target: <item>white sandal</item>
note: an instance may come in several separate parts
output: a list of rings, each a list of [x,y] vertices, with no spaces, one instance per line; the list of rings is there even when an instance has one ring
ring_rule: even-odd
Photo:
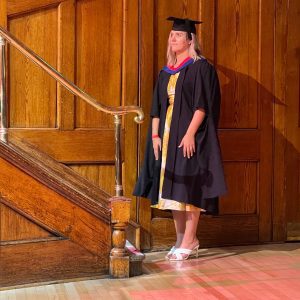
[[[166,253],[165,259],[169,260],[171,255],[173,255],[177,248],[174,246],[173,246],[167,254]]]
[[[194,254],[195,251],[196,257],[198,257],[199,245],[198,243],[198,245],[193,248],[194,249],[177,248],[173,253],[174,256],[175,254],[175,258],[169,258],[170,261],[181,261],[186,260],[188,259],[190,255]],[[183,254],[185,254],[188,256],[183,256]]]

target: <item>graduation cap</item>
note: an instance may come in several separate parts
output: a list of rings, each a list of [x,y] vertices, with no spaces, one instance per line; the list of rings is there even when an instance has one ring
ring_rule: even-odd
[[[191,33],[197,34],[196,33],[196,29],[195,24],[199,24],[204,22],[200,21],[198,21],[185,18],[186,19],[184,19],[171,16],[166,19],[169,21],[173,21],[173,25],[172,30],[180,31],[184,31],[188,33],[189,38],[191,39]]]

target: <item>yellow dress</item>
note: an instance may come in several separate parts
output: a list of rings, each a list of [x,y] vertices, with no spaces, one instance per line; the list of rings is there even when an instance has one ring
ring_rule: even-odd
[[[169,199],[165,199],[161,197],[162,193],[162,189],[164,178],[165,169],[168,145],[170,128],[172,117],[175,94],[176,83],[180,72],[173,74],[171,75],[169,80],[167,89],[169,101],[169,105],[167,110],[163,136],[162,145],[162,160],[161,165],[160,182],[159,187],[158,204],[150,206],[153,208],[156,208],[164,210],[169,209],[169,210],[190,211],[195,211],[197,210],[206,211],[193,205]]]

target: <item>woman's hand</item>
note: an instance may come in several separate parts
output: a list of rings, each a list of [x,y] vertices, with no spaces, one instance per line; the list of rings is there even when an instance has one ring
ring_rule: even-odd
[[[194,152],[195,152],[195,136],[193,134],[189,134],[187,133],[183,138],[179,146],[177,147],[181,148],[183,145],[183,154],[185,158],[187,156],[188,158],[192,157]]]
[[[161,151],[161,138],[159,137],[154,137],[156,138],[152,138],[153,144],[153,148],[156,161],[157,160],[159,159],[159,151]]]

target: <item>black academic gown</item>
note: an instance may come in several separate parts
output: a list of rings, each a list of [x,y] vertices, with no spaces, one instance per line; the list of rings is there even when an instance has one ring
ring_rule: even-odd
[[[227,190],[224,175],[217,131],[220,109],[220,90],[218,77],[215,68],[204,57],[180,70],[176,85],[174,104],[170,131],[164,179],[162,190],[162,198],[174,200],[196,206],[207,210],[207,214],[218,214],[218,196],[225,194]],[[158,204],[158,197],[161,161],[161,154],[158,160],[155,160],[152,141],[152,122],[149,123],[144,160],[141,172],[134,189],[133,195],[151,199],[151,205]],[[159,136],[163,137],[166,114],[168,106],[167,86],[171,75],[162,69],[155,86],[152,103],[151,116],[160,118],[159,129]],[[199,108],[203,108],[206,114],[205,118],[196,133],[195,138],[196,153],[191,158],[183,157],[183,147],[178,147],[187,130],[195,112]]]

